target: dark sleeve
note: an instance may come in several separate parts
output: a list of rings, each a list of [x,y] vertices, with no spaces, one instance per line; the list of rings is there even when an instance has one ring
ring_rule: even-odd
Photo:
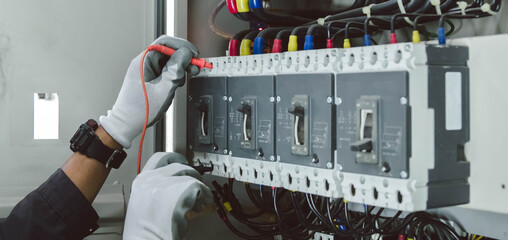
[[[10,214],[6,219],[0,219],[0,239],[10,240],[11,239],[81,239],[90,234],[99,227],[96,223],[98,219],[98,215],[84,196],[60,168],[51,177],[38,188],[29,194],[20,202],[16,205]]]

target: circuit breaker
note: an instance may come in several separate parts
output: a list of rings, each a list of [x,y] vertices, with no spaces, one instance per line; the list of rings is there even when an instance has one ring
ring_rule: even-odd
[[[409,151],[410,141],[407,127],[410,123],[410,112],[408,104],[408,72],[403,71],[399,72],[369,73],[353,73],[336,75],[336,93],[341,102],[337,106],[337,134],[340,138],[337,145],[337,163],[341,165],[346,172],[392,177],[398,177],[401,172],[408,172]]]
[[[245,158],[269,161],[275,154],[274,131],[275,127],[274,110],[274,105],[272,100],[274,95],[274,76],[258,76],[256,77],[231,77],[227,79],[228,84],[229,108],[228,116],[229,130],[229,145],[231,156]]]
[[[277,101],[276,105],[277,125],[277,154],[279,162],[322,168],[333,168],[334,161],[333,161],[334,139],[335,133],[333,130],[335,108],[333,104],[333,76],[330,74],[290,74],[279,75],[276,77]]]
[[[198,148],[190,149],[194,162],[215,166],[212,174],[236,179],[242,181],[336,198],[341,197],[348,201],[400,210],[413,211],[467,203],[469,199],[469,165],[464,156],[464,144],[469,141],[469,100],[468,49],[464,47],[404,43],[346,49],[327,49],[233,57],[222,57],[206,59],[214,64],[214,70],[204,70],[189,83],[199,83],[189,87],[189,95],[206,103],[209,96],[224,106],[228,104],[228,114],[222,111],[222,117],[228,117],[227,126],[222,125],[220,136],[228,136],[229,152],[213,152],[213,146],[217,139],[207,141],[200,129],[200,112],[194,99],[188,108],[193,125],[189,128],[188,136]],[[213,84],[218,78],[226,87]],[[221,101],[225,88],[227,102]],[[219,129],[214,124],[214,132]],[[219,144],[221,150],[227,148]]]
[[[214,78],[194,78],[189,80],[188,85],[189,94],[188,92],[187,117],[188,121],[187,128],[188,136],[187,141],[189,150],[221,154],[228,154],[227,143],[227,107],[228,101],[227,97],[226,81],[226,77],[216,77]]]

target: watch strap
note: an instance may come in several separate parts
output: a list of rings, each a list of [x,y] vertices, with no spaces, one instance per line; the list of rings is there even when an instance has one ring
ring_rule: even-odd
[[[112,149],[103,144],[97,136],[96,139],[90,142],[88,148],[84,154],[89,157],[93,158],[105,164],[106,168],[112,167],[113,168],[119,168],[123,161],[127,157],[125,151]]]
[[[94,132],[98,126],[97,122],[93,120],[89,120],[84,124],[82,124],[74,135],[70,142],[71,143],[70,147],[73,152],[79,152],[104,164],[105,164],[106,168],[112,167],[113,168],[119,168],[122,163],[127,156],[126,152],[122,150],[118,150],[112,149],[102,143],[102,142]]]

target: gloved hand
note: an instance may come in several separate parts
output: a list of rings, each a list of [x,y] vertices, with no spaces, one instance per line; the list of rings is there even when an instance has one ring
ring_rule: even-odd
[[[181,155],[176,153],[156,153],[150,158],[140,174],[134,180],[125,222],[123,240],[183,239],[188,226],[185,214],[188,210],[200,211],[204,205],[212,203],[213,198],[209,188],[200,182],[201,177],[197,171],[190,167],[177,162],[187,162],[185,158]]]
[[[145,83],[149,101],[149,115],[148,126],[154,125],[163,115],[169,107],[174,97],[176,89],[185,83],[185,71],[189,72],[191,76],[199,74],[199,68],[193,65],[189,65],[191,58],[198,56],[198,51],[194,45],[183,39],[176,38],[165,36],[160,36],[152,45],[158,44],[167,46],[176,50],[174,54],[170,57],[158,52],[152,51],[146,54],[143,68]],[[121,89],[117,99],[112,109],[108,112],[107,116],[101,116],[99,120],[104,129],[119,143],[125,148],[129,148],[133,139],[141,133],[143,128],[146,110],[144,96],[140,76],[140,64],[142,53],[132,60],[127,72]]]

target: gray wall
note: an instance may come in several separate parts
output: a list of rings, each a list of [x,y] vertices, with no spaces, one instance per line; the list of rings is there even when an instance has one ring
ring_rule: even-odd
[[[35,0],[21,1],[0,0],[0,124],[1,128],[0,139],[0,218],[6,216],[14,204],[46,179],[67,160],[72,153],[69,149],[69,140],[80,125],[90,118],[96,119],[112,107],[131,59],[141,52],[153,39],[153,1],[119,0],[103,1],[99,0],[83,1],[50,0],[42,1]],[[133,144],[121,169],[112,171],[103,190],[94,205],[103,219],[117,224],[105,232],[121,232],[124,212],[124,189],[125,197],[129,196],[131,183],[136,173],[137,144]],[[58,140],[33,140],[33,94],[37,92],[59,93],[60,102],[59,107],[60,132]],[[153,146],[150,130],[145,140],[144,160],[148,159],[151,154]]]

